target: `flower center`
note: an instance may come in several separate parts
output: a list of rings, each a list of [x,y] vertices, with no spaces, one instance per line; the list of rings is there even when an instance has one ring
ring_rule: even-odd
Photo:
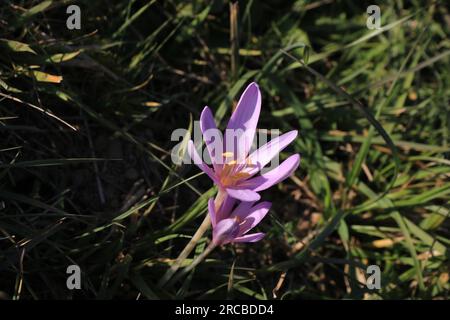
[[[225,186],[231,186],[235,185],[240,181],[247,179],[251,175],[243,170],[249,167],[253,166],[253,165],[248,157],[245,162],[240,164],[234,159],[228,162],[227,158],[235,158],[233,152],[226,152],[222,154],[225,159],[225,162],[219,175],[221,184]]]

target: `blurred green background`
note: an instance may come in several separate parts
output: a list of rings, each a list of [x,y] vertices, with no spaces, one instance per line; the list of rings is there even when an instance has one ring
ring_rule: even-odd
[[[449,174],[450,13],[445,1],[303,1],[241,1],[234,7],[227,1],[64,1],[2,0],[0,12],[0,299],[182,299],[240,298],[245,299],[446,299],[449,291]],[[206,200],[214,193],[210,181],[193,166],[176,166],[170,160],[172,130],[190,127],[205,105],[211,106],[222,129],[239,95],[250,81],[257,81],[262,91],[261,129],[299,130],[299,139],[282,153],[281,158],[299,151],[303,160],[295,175],[262,195],[264,199],[275,202],[269,216],[257,227],[268,235],[256,244],[227,245],[216,250],[184,280],[163,289],[156,285],[206,215]],[[66,268],[75,263],[82,269],[82,289],[70,291],[66,286]],[[81,8],[81,30],[68,30],[66,8],[73,3]],[[381,290],[367,289],[367,265],[378,265],[381,270]],[[377,3],[381,10],[381,29],[368,30],[366,8]],[[194,251],[199,254],[211,238],[208,232]]]

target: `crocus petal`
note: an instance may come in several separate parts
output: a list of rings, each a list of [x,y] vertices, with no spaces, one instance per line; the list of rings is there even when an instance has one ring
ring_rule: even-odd
[[[217,245],[225,244],[233,241],[239,233],[239,225],[236,219],[225,219],[220,221],[219,221],[216,226],[213,230],[213,242]]]
[[[219,170],[223,161],[223,156],[222,158],[223,151],[223,147],[222,134],[217,128],[214,118],[210,109],[206,106],[203,110],[200,117],[200,128],[213,166],[215,171]]]
[[[281,151],[294,140],[297,136],[297,130],[293,130],[275,138],[270,141],[259,148],[249,155],[248,162],[252,164],[252,167],[247,171],[250,175],[254,175],[266,165]]]
[[[216,221],[219,221],[223,219],[229,218],[230,214],[231,214],[231,210],[236,202],[237,201],[236,199],[231,197],[228,195],[226,195],[220,208],[217,213],[216,217]]]
[[[228,123],[225,138],[225,140],[229,131],[242,131],[243,136],[239,140],[239,146],[235,145],[234,141],[227,141],[233,146],[226,145],[226,152],[233,152],[238,157],[234,159],[238,161],[245,159],[252,145],[260,113],[261,105],[261,94],[258,85],[255,83],[250,83],[241,96],[236,108],[231,117]],[[237,147],[241,147],[239,151],[238,153]]]
[[[241,201],[231,214],[230,217],[239,217],[240,220],[244,220],[247,215],[249,214],[252,207],[255,202],[247,202]]]
[[[226,193],[227,191],[228,195],[236,199],[243,201],[257,201],[260,199],[260,195],[256,192],[252,190],[248,189],[238,189],[226,188]]]
[[[192,140],[191,139],[188,143],[188,148],[187,150],[190,157],[194,163],[195,164],[204,172],[216,183],[218,182],[212,169],[204,163],[198,154],[195,148],[194,144]]]
[[[263,233],[255,233],[251,234],[248,234],[234,239],[233,242],[256,242],[261,240],[266,235]]]
[[[257,192],[267,189],[285,179],[291,175],[297,168],[300,162],[300,158],[299,153],[291,156],[284,161],[276,168],[266,173],[254,178],[248,180],[243,182],[240,186],[243,188],[248,188]]]
[[[269,211],[271,206],[271,202],[261,202],[255,206],[246,210],[239,210],[239,205],[230,217],[231,218],[238,217],[240,221],[245,221],[240,224],[240,230],[238,236],[241,236],[249,231],[261,222],[261,221]]]
[[[214,198],[210,198],[208,202],[208,210],[213,228],[216,226],[216,220],[217,222],[216,215],[217,217],[216,213],[215,208]]]

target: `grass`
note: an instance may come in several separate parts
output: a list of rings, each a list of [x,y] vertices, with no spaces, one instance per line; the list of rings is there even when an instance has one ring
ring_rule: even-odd
[[[450,71],[449,13],[444,1],[399,1],[381,5],[382,29],[370,31],[366,26],[368,1],[241,1],[238,8],[225,1],[73,1],[7,1],[0,7],[0,298],[11,299],[145,299],[202,299],[225,298],[262,299],[447,299],[449,290],[449,204],[450,196],[449,123]],[[176,128],[189,128],[205,105],[212,107],[222,128],[241,92],[254,79],[261,87],[263,98],[260,128],[300,131],[298,140],[282,154],[282,158],[297,151],[303,156],[301,166],[294,176],[263,194],[263,198],[274,202],[270,215],[258,228],[268,234],[263,241],[253,244],[221,246],[183,280],[162,289],[156,284],[192,236],[206,213],[207,199],[214,193],[210,181],[193,166],[172,164],[170,153],[175,143],[170,136]],[[82,290],[71,291],[66,288],[66,268],[75,263],[82,269]],[[81,9],[81,30],[66,29],[66,6],[77,3]],[[367,290],[365,267],[378,264],[382,273],[380,290]],[[208,232],[196,246],[195,255],[200,254],[210,239]]]

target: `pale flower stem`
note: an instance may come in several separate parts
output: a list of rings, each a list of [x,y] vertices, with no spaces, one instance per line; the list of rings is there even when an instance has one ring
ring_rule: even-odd
[[[161,287],[165,285],[180,267],[184,261],[192,251],[195,247],[203,235],[208,229],[210,225],[210,216],[208,212],[205,218],[202,223],[189,242],[177,258],[175,262],[166,272],[158,283],[158,286]],[[225,199],[226,193],[220,189],[215,199],[215,206],[216,212]]]
[[[167,282],[179,268],[186,258],[190,254],[197,244],[197,243],[208,229],[210,225],[210,218],[208,214],[205,218],[200,226],[194,235],[186,246],[177,258],[175,262],[166,272],[157,285],[161,287],[164,286]]]
[[[198,255],[192,263],[181,271],[174,277],[172,279],[169,283],[168,285],[170,286],[180,279],[194,268],[201,262],[206,258],[206,257],[216,246],[212,241],[205,250],[199,255]]]

